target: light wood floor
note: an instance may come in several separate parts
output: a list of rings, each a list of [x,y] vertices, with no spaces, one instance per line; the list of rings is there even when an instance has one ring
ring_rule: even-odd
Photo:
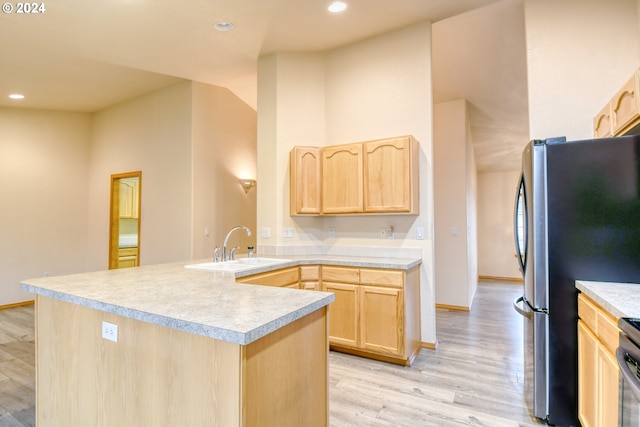
[[[357,426],[406,427],[425,426],[532,426],[538,424],[528,415],[523,398],[522,333],[522,321],[510,304],[520,294],[522,285],[503,282],[481,282],[471,311],[467,313],[441,309],[437,309],[437,324],[438,344],[437,350],[422,350],[411,368],[407,368],[332,352],[330,356],[330,427]],[[0,310],[0,427],[34,426],[34,367],[33,306]]]

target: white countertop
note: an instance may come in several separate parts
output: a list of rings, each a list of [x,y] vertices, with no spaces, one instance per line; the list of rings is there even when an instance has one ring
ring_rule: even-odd
[[[235,283],[235,278],[296,265],[316,264],[398,269],[408,269],[420,264],[421,259],[401,259],[352,257],[319,255],[287,256],[292,262],[235,273],[184,269],[184,265],[210,261],[201,260],[42,278],[22,281],[22,288],[26,291],[107,312],[196,334],[244,345],[248,344],[333,302],[336,296],[331,293]]]
[[[640,318],[640,284],[630,283],[598,282],[586,281],[576,281],[576,288],[592,299],[602,307],[617,318],[627,317]]]

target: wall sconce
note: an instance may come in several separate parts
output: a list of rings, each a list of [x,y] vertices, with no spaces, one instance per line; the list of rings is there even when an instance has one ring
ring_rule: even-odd
[[[256,185],[256,180],[252,179],[239,179],[240,185],[241,185],[245,192],[246,193],[252,188]]]

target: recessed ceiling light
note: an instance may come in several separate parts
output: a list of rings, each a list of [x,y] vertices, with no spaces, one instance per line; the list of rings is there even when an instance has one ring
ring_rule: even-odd
[[[331,3],[328,8],[328,11],[332,13],[338,13],[342,12],[347,9],[347,4],[343,2],[339,1],[334,1],[336,2]]]
[[[232,23],[228,22],[217,22],[215,25],[215,29],[219,31],[224,32],[231,31],[234,27]]]
[[[17,100],[22,99],[24,99],[25,96],[21,94],[11,94],[10,93],[9,98]]]

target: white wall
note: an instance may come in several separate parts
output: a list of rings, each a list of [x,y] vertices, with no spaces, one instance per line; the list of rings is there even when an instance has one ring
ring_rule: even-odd
[[[33,299],[33,295],[20,290],[19,284],[21,280],[43,276],[45,272],[55,275],[85,270],[87,261],[86,247],[87,207],[87,177],[88,142],[91,126],[91,116],[87,114],[4,108],[0,108],[0,198],[2,205],[0,228],[0,305],[9,304]]]
[[[256,112],[226,89],[197,82],[185,82],[106,109],[95,114],[89,166],[90,199],[89,222],[89,250],[92,269],[106,269],[108,258],[109,185],[111,174],[142,170],[140,261],[142,265],[211,257],[214,247],[222,245],[226,232],[234,225],[245,225],[255,231],[256,204],[256,188],[245,194],[237,179],[256,177]],[[229,242],[230,246],[242,246],[239,252],[246,252],[246,246],[255,245],[255,234],[250,238],[238,232]],[[209,228],[209,236],[205,236],[205,228]]]
[[[482,173],[478,175],[478,246],[479,276],[521,280],[522,276],[518,268],[518,263],[515,257],[515,238],[513,232],[513,220],[515,196],[518,179],[520,175],[520,171],[502,172]]]
[[[193,251],[192,258],[197,259],[211,257],[214,246],[222,246],[226,234],[231,227],[238,225],[248,226],[253,233],[251,237],[247,237],[245,231],[236,231],[229,240],[229,249],[234,246],[240,246],[238,253],[247,253],[247,246],[255,246],[256,238],[256,187],[245,193],[239,183],[238,178],[256,179],[256,112],[227,89],[220,87],[194,82],[193,87],[192,127],[193,131]],[[209,236],[205,236],[205,228],[209,229]]]
[[[477,255],[475,162],[469,126],[466,101],[458,100],[434,105],[434,138],[435,232],[435,298],[436,304],[470,309],[477,285]]]
[[[556,136],[565,136],[570,140],[591,138],[593,134],[593,118],[640,65],[640,53],[638,39],[638,15],[636,10],[637,0],[525,0],[525,9],[529,94],[530,136],[538,139]]]
[[[425,342],[435,342],[435,323],[433,245],[432,104],[430,53],[431,29],[430,23],[420,23],[407,28],[389,33],[321,54],[275,54],[259,59],[258,104],[258,174],[261,187],[258,196],[258,228],[267,227],[272,230],[272,238],[258,238],[259,249],[280,251],[322,248],[332,253],[343,253],[352,249],[361,254],[389,255],[407,250],[421,255],[423,259],[421,271],[422,337]],[[294,145],[329,145],[402,135],[413,134],[420,143],[420,216],[370,216],[311,218],[289,217],[288,153]],[[396,240],[379,240],[378,229],[392,224],[396,232]],[[296,228],[294,239],[280,238],[284,226]],[[415,239],[415,227],[425,227],[427,239],[419,241]],[[326,238],[328,226],[335,227],[335,238]]]
[[[142,171],[140,257],[141,265],[191,259],[191,207],[192,203],[191,160],[192,153],[191,140],[191,82],[186,82],[123,103],[96,113],[94,119],[89,164],[89,222],[88,235],[89,269],[94,270],[108,269],[108,233],[110,196],[109,192],[110,176],[114,174],[138,170]]]

